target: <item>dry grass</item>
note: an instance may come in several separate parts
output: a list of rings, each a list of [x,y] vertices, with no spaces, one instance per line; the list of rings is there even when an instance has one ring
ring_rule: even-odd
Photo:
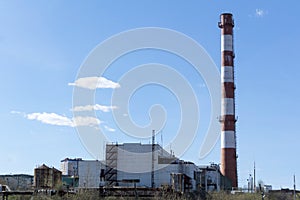
[[[193,193],[186,195],[177,195],[170,193],[163,193],[158,194],[151,198],[150,197],[146,198],[137,198],[144,200],[159,200],[164,199],[169,200],[167,199],[176,200],[261,200],[262,196],[258,193],[254,194],[229,194],[225,192],[213,192],[205,195],[201,195],[198,193]],[[52,197],[44,195],[42,196],[10,196],[8,200],[118,200],[134,200],[136,197],[99,197],[97,193],[81,193],[83,194],[69,195],[64,195],[63,197],[57,196],[52,196]],[[283,194],[267,194],[264,199],[267,200],[293,200],[293,197],[291,195]],[[295,199],[300,200],[300,198],[298,197]]]

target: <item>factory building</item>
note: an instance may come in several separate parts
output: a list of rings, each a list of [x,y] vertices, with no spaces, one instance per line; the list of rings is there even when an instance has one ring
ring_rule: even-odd
[[[102,172],[102,176],[104,176],[105,165],[100,161],[96,160],[82,160],[81,158],[77,158],[73,159],[65,158],[67,159],[62,160],[60,169],[61,169],[63,177],[63,182],[67,185],[71,187],[86,188],[98,188],[100,183],[100,178]]]
[[[53,189],[61,183],[62,176],[62,172],[53,167],[51,168],[43,164],[43,165],[34,169],[34,185],[36,189]]]
[[[231,187],[230,182],[225,177],[220,174],[220,169],[218,165],[202,166],[197,166],[193,163],[179,159],[172,154],[164,150],[159,144],[123,143],[125,144],[106,144],[106,160],[103,162],[96,160],[84,160],[80,158],[71,159],[67,158],[61,161],[62,180],[64,184],[72,188],[99,188],[99,186],[124,188],[135,186],[141,188],[157,188],[166,187],[178,192],[185,192],[198,190],[215,191],[222,189]]]
[[[145,187],[149,188],[154,187],[172,186],[174,188],[181,188],[183,191],[196,190],[197,181],[195,177],[195,174],[200,172],[199,168],[193,163],[180,160],[173,155],[164,150],[159,144],[155,144],[126,143],[122,144],[106,144],[106,167],[105,180],[107,186],[124,186],[122,187],[130,186],[129,180],[135,180],[138,187]]]
[[[12,190],[20,190],[24,191],[27,190],[31,190],[33,186],[33,177],[32,175],[22,174],[17,174],[11,175],[12,174],[8,175],[0,175],[0,184],[5,185],[6,185]]]
[[[220,167],[219,165],[212,163],[211,165],[207,165],[199,166],[200,172],[200,187],[206,191],[215,191],[226,190],[230,190],[232,186],[231,184],[231,180],[221,174]]]
[[[220,173],[219,166],[215,165],[207,166],[197,166],[193,163],[179,159],[170,153],[166,151],[158,144],[125,143],[123,144],[106,144],[106,158],[105,162],[96,160],[84,160],[80,158],[71,159],[67,158],[61,161],[62,180],[64,184],[72,188],[98,188],[99,186],[112,187],[131,187],[135,184],[136,187],[147,188],[155,188],[166,187],[171,188],[175,191],[180,192],[184,192],[203,189],[210,190],[217,190],[224,188],[224,177]]]

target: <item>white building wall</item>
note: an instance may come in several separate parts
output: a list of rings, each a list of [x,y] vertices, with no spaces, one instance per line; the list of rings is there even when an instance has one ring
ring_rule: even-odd
[[[120,169],[117,173],[117,177],[118,181],[122,181],[124,179],[139,179],[140,181],[136,186],[143,187],[151,187],[152,153],[152,145],[150,144],[143,145],[138,143],[126,143],[119,146],[117,161],[118,169]],[[163,154],[163,156],[170,158],[172,157],[172,155],[163,150],[155,151],[154,162],[154,166],[155,170],[154,177],[155,187],[160,187],[163,185],[171,185],[171,178],[170,173],[183,173],[188,176],[192,179],[193,188],[195,189],[194,171],[199,171],[199,168],[195,164],[191,163],[183,163],[183,162],[175,164],[158,164],[158,155]],[[119,182],[119,186],[132,186],[128,183],[125,183]],[[156,144],[155,149],[160,149],[162,148]],[[133,172],[135,173],[129,173],[128,171]]]
[[[79,162],[81,162],[84,160],[80,159],[66,159],[62,161],[61,162],[60,171],[62,171],[62,175],[74,176],[78,176],[78,168]]]
[[[105,165],[100,161],[94,160],[71,159],[66,159],[61,162],[61,170],[63,175],[74,176],[75,176],[79,178],[79,182],[78,187],[81,188],[97,188],[99,187],[100,179],[101,169],[105,169]]]
[[[61,161],[60,168],[61,173],[62,171],[62,175],[68,175],[68,163],[64,161]]]
[[[119,150],[118,151],[118,162],[117,160],[118,169],[123,170],[121,171],[127,172],[142,173],[151,171],[152,157],[151,148],[150,144],[149,146],[144,146],[146,147],[144,150],[140,144],[124,144],[124,146],[120,146]]]
[[[78,167],[79,185],[80,188],[99,188],[100,178],[101,169],[104,169],[104,167],[100,161],[80,161]]]
[[[193,163],[177,163],[179,164],[174,164],[164,165],[167,166],[157,171],[155,178],[156,184],[156,186],[161,187],[159,186],[166,185],[170,185],[171,183],[171,178],[170,174],[173,173],[182,173],[191,178],[191,182],[194,190],[195,188],[196,190],[196,182],[194,179],[194,172],[200,171],[199,170],[199,168]]]
[[[117,180],[121,181],[124,179],[139,179],[140,181],[137,185],[137,186],[142,187],[151,187],[151,176],[152,160],[152,156],[151,152],[152,148],[152,145],[142,145],[138,143],[126,143],[122,145],[119,145],[117,165],[119,170],[117,176]],[[122,186],[129,186],[128,183],[124,183],[120,182],[119,185]]]
[[[171,177],[170,173],[179,173],[179,165],[177,164],[171,164],[167,165],[160,165],[160,167],[164,166],[164,167],[160,169],[155,172],[155,179],[154,177],[155,182],[155,186],[157,187],[161,187],[163,185],[171,185],[171,181],[170,183]]]

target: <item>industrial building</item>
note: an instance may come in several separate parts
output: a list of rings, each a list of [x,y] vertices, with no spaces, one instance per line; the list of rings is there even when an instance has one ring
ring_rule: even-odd
[[[104,174],[105,166],[102,161],[94,160],[84,160],[80,158],[71,159],[67,158],[63,160],[62,159],[60,169],[61,169],[63,177],[63,182],[69,186],[71,187],[84,188],[98,188],[100,183],[100,179],[101,171],[103,175]]]
[[[31,190],[33,185],[33,177],[32,175],[22,174],[17,174],[11,175],[12,174],[8,175],[0,175],[0,184],[5,185],[6,185],[12,190],[19,190],[23,191],[27,190]]]
[[[180,187],[181,190],[192,190],[196,189],[195,173],[199,173],[199,168],[194,163],[181,160],[170,154],[157,144],[154,144],[154,156],[152,159],[152,144],[128,143],[122,144],[106,144],[106,160],[101,162],[97,160],[84,160],[80,158],[71,159],[67,158],[61,161],[61,169],[63,177],[63,181],[72,187],[73,186],[77,188],[97,188],[101,185],[108,187],[112,187],[116,186],[123,187],[133,187],[132,183],[135,182],[137,187],[143,187],[147,188],[169,186],[173,185],[175,188],[177,183],[182,183],[183,187]],[[121,170],[126,168],[132,171],[128,172]],[[152,174],[152,160],[153,162],[154,171]],[[131,155],[135,152],[134,156]],[[140,170],[146,170],[143,172]]]
[[[166,187],[178,192],[185,192],[205,189],[206,191],[223,189],[225,185],[224,182],[225,178],[220,173],[219,165],[203,166],[200,167],[191,162],[181,160],[163,149],[160,145],[156,144],[126,143],[122,144],[106,144],[106,161],[90,160],[84,160],[80,158],[71,159],[67,158],[61,161],[62,180],[66,186],[77,188],[97,188],[101,186],[108,188],[118,187],[119,188],[129,188],[134,186],[140,188],[159,188]]]
[[[53,189],[60,184],[62,179],[62,172],[53,167],[51,168],[44,164],[34,169],[34,185],[35,189]]]
[[[220,173],[220,166],[216,164],[212,163],[213,164],[207,165],[199,166],[200,172],[200,186],[206,191],[214,191],[227,190],[231,190],[232,185],[231,184],[231,180],[224,176]]]
[[[173,155],[164,150],[160,145],[156,144],[126,143],[122,144],[106,144],[106,167],[105,180],[107,186],[129,186],[128,181],[123,180],[137,180],[136,186],[141,187],[146,187],[151,188],[166,186],[171,186],[173,182],[175,184],[180,183],[174,179],[180,177],[181,177],[180,181],[186,186],[182,190],[195,190],[197,181],[195,179],[195,174],[201,170],[193,163],[180,160]],[[174,180],[171,180],[173,176]]]

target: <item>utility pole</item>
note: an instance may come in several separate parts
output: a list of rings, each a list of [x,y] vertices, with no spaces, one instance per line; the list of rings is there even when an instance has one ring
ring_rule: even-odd
[[[295,173],[293,179],[294,177],[294,200],[296,200],[296,186]]]
[[[254,193],[256,193],[256,174],[255,161],[254,162]]]

